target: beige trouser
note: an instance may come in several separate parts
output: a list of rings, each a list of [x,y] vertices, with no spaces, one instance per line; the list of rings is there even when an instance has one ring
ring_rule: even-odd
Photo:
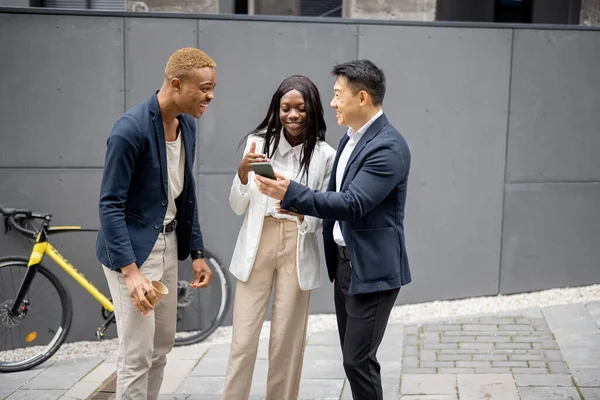
[[[160,234],[148,258],[140,268],[140,272],[150,280],[160,280],[170,291],[147,317],[141,314],[133,304],[129,296],[125,281],[121,273],[104,267],[105,273],[114,305],[119,343],[117,365],[117,399],[153,400],[158,398],[166,362],[166,356],[173,347],[176,326],[178,269],[176,232]]]
[[[253,269],[247,282],[237,282],[233,317],[233,335],[222,400],[245,400],[249,398],[258,346],[259,336],[265,316],[272,287],[274,286],[274,293],[269,344],[269,364],[266,396],[266,400],[297,400],[303,361],[310,291],[301,291],[299,286],[296,256],[298,230],[295,221],[281,220],[266,216]]]

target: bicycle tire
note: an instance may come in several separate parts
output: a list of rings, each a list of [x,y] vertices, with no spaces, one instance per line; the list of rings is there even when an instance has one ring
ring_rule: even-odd
[[[224,270],[218,260],[209,252],[205,250],[205,259],[213,271],[213,278],[209,286],[214,284],[218,281],[223,289],[217,318],[206,328],[195,334],[183,337],[178,337],[176,336],[174,344],[176,346],[185,346],[201,342],[213,333],[222,323],[228,313],[232,298],[232,292],[231,281],[226,270]]]
[[[42,352],[26,359],[16,362],[3,362],[0,358],[0,372],[14,372],[27,370],[36,367],[52,357],[65,341],[71,326],[73,315],[73,311],[71,298],[67,290],[58,278],[51,271],[40,264],[37,268],[37,273],[42,274],[56,290],[61,304],[62,309],[60,325],[56,330],[56,333],[49,344],[44,347]],[[11,265],[28,268],[28,258],[17,256],[0,257],[0,268]]]

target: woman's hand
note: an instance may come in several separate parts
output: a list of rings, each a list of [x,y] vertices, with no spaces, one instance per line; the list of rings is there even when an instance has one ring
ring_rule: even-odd
[[[259,162],[264,162],[268,161],[264,154],[255,154],[256,142],[253,141],[250,148],[249,152],[245,155],[238,167],[238,175],[241,182],[245,186],[248,182],[248,175],[252,168],[252,164]]]

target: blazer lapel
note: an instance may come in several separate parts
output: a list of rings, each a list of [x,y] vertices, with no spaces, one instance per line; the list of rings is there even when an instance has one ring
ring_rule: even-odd
[[[384,113],[372,123],[359,141],[351,154],[346,167],[346,172],[351,165],[369,142],[378,134],[381,129],[388,121]],[[346,175],[345,170],[340,187],[341,189],[345,182],[347,173]]]
[[[153,116],[152,120],[153,122],[157,147],[158,149],[161,169],[163,188],[165,195],[168,195],[168,177],[166,153],[166,146],[165,137],[162,118],[160,112],[157,96],[155,93],[150,99],[150,104],[149,108]]]
[[[334,160],[334,164],[332,168],[332,171],[327,191],[336,191],[336,178],[337,168],[341,154],[345,146],[349,140],[348,134],[344,134],[340,141],[336,154],[336,156]]]

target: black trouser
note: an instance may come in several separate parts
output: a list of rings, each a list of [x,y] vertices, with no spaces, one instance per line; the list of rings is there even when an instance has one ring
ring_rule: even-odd
[[[334,298],[338,328],[343,355],[343,363],[346,375],[351,388],[354,400],[383,400],[383,395],[380,372],[380,366],[376,357],[377,351],[384,335],[390,313],[400,289],[356,295],[350,295],[348,291],[352,272],[352,268],[349,261],[338,257],[338,265],[334,284],[335,290]]]

